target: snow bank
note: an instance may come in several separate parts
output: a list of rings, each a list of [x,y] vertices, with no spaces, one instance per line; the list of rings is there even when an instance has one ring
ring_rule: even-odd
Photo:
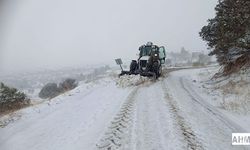
[[[220,113],[226,116],[230,120],[241,127],[246,131],[249,131],[250,119],[250,84],[249,86],[250,80],[250,70],[246,70],[236,74],[226,77],[217,78],[213,78],[215,73],[219,72],[220,66],[211,66],[206,68],[192,69],[187,69],[178,71],[171,73],[169,77],[183,79],[179,81],[185,84],[192,93],[196,93],[196,97],[203,99],[206,103],[210,105]]]
[[[124,87],[137,86],[146,82],[150,81],[150,79],[146,77],[143,77],[139,75],[126,75],[122,76],[120,78],[116,78],[115,81],[116,81],[116,85],[119,87],[123,87],[124,89]]]
[[[83,94],[83,95],[91,91],[100,87],[106,86],[112,83],[113,83],[112,79],[108,77],[104,76],[94,80],[81,81],[79,82],[79,86],[72,90],[66,92],[59,95],[54,98],[50,99],[39,99],[41,98],[33,99],[31,101],[31,106],[19,110],[3,116],[0,116],[0,128],[2,128],[22,118],[23,114],[41,113],[39,112],[41,111],[47,111],[48,107],[51,110],[59,104],[59,105],[65,103],[66,100],[67,102],[67,97],[73,97],[76,95]]]
[[[242,114],[249,114],[250,112],[250,69],[242,71],[238,73],[232,74],[231,76],[216,78],[212,78],[215,73],[218,72],[219,68],[218,67],[216,68],[212,68],[205,70],[205,69],[199,73],[199,79],[200,77],[202,83],[202,87],[206,89],[208,93],[213,94],[216,98],[214,99],[219,100],[219,102],[220,106],[224,109],[228,111],[237,113]]]
[[[94,149],[96,140],[101,136],[103,132],[107,127],[109,122],[112,121],[113,117],[119,110],[128,95],[134,88],[130,88],[122,89],[117,87],[112,79],[108,77],[104,77],[104,78],[86,83],[85,81],[80,82],[78,87],[48,101],[18,111],[14,117],[4,116],[3,121],[3,127],[0,126],[0,150],[12,150],[16,149],[23,150],[29,149],[44,150],[53,150],[58,149],[62,150],[75,149]]]
[[[234,111],[232,112],[242,113],[247,114],[245,113],[250,113],[250,68],[249,70],[238,72],[240,73],[234,74],[229,78],[226,78],[226,79],[220,82],[215,83],[215,84],[214,88],[219,90],[221,92],[222,98],[222,106],[227,110]],[[221,79],[217,79],[215,81],[219,80]]]
[[[8,124],[20,119],[21,118],[21,114],[17,113],[14,112],[14,113],[9,114],[4,116],[0,118],[0,128],[7,126]]]

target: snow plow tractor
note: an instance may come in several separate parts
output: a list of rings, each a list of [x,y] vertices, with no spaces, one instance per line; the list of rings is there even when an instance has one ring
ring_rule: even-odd
[[[163,46],[159,47],[157,45],[153,45],[153,43],[151,42],[149,42],[145,45],[143,45],[139,47],[139,56],[138,60],[132,60],[132,62],[130,64],[130,70],[128,71],[124,71],[121,65],[122,63],[121,59],[116,59],[116,63],[119,64],[122,70],[119,76],[126,75],[139,75],[148,77],[152,77],[155,79],[157,79],[162,73],[162,64],[166,63],[165,62],[166,52],[165,54],[165,49]]]

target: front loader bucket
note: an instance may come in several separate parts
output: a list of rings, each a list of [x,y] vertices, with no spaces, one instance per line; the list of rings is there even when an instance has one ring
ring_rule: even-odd
[[[156,73],[152,72],[147,72],[139,71],[141,72],[137,71],[135,72],[127,71],[121,71],[121,74],[120,72],[119,77],[125,75],[138,75],[138,74],[145,77],[152,77],[156,79],[157,78]]]
[[[121,71],[121,74],[120,72],[119,77],[125,75],[138,75],[140,73],[136,72],[126,71]]]
[[[119,77],[125,75],[130,75],[130,71],[121,71],[121,74],[120,72]]]
[[[141,76],[150,77],[156,77],[156,74],[153,72],[141,72],[140,74]]]

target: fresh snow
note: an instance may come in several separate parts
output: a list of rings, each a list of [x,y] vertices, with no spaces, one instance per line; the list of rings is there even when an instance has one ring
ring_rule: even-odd
[[[83,84],[79,87],[46,103],[25,109],[17,113],[22,113],[22,118],[10,124],[4,128],[0,128],[0,150],[12,150],[33,149],[40,150],[49,149],[53,150],[58,149],[62,150],[75,149],[87,149],[94,148],[96,140],[101,134],[112,117],[119,109],[127,94],[132,89],[124,89],[116,88],[116,85],[110,80],[105,82],[103,81],[93,84]]]
[[[136,76],[125,76],[118,78],[113,74],[87,82],[81,82],[77,88],[55,98],[18,111],[13,114],[6,116],[0,118],[0,123],[6,122],[4,127],[0,128],[0,150],[25,150],[29,149],[44,150],[66,150],[70,149],[77,150],[123,149],[128,150],[158,150],[173,149],[177,150],[188,149],[247,149],[250,147],[234,146],[231,145],[231,134],[234,132],[249,132],[250,121],[248,113],[236,113],[229,109],[225,109],[222,104],[220,89],[215,92],[214,86],[217,86],[217,80],[212,82],[211,78],[214,73],[218,71],[218,67],[207,67],[209,68],[191,69],[183,69],[176,72],[177,68],[168,73],[154,82],[147,78]]]

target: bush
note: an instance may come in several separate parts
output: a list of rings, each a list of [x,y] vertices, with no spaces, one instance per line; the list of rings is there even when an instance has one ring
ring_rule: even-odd
[[[63,92],[68,91],[75,88],[75,86],[76,88],[78,84],[77,83],[75,79],[71,79],[70,78],[66,79],[66,80],[59,84],[59,88],[60,92]]]
[[[193,62],[192,66],[194,67],[198,67],[205,66],[205,64],[200,62]]]
[[[41,90],[39,94],[39,97],[44,99],[49,98],[53,98],[59,95],[60,95],[60,94],[73,89],[78,85],[75,79],[67,78],[69,79],[64,80],[63,82],[59,83],[59,85],[58,87],[56,83],[49,83],[44,86]]]
[[[60,92],[58,88],[56,83],[49,83],[45,85],[41,90],[39,94],[39,97],[44,99],[48,98],[52,98],[55,97],[60,94]]]
[[[11,88],[7,86],[2,83],[0,85],[0,113],[2,113],[9,110],[15,109],[19,109],[25,106],[30,104],[30,99],[28,99],[26,95],[22,92],[19,91],[15,88]]]

